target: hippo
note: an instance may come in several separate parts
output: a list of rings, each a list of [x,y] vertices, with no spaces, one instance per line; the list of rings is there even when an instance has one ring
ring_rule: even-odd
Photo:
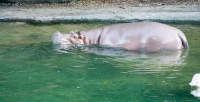
[[[70,44],[82,45],[86,45],[95,44],[109,46],[114,47],[118,47],[123,48],[129,50],[147,52],[156,52],[162,50],[172,50],[187,49],[188,47],[188,43],[186,37],[183,32],[176,28],[172,27],[168,25],[155,22],[148,22],[143,22],[125,23],[108,26],[103,27],[90,30],[80,31],[77,32],[71,31],[70,34],[63,34],[59,32],[58,31],[53,34],[52,39],[53,43],[56,44],[65,44],[72,45]]]

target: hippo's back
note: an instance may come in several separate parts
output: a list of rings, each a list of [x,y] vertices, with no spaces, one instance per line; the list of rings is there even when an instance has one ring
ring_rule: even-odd
[[[187,41],[185,35],[178,29],[164,24],[152,22],[138,22],[134,23],[130,23],[120,24],[109,26],[104,27],[102,33],[101,37],[100,44],[109,45],[117,47],[123,47],[129,50],[138,50],[150,52],[154,52],[158,50],[165,49],[181,49],[185,46],[182,45],[182,40],[184,40],[187,44]]]

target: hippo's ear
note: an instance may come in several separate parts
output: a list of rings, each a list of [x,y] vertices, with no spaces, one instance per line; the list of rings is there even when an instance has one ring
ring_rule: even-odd
[[[76,32],[72,31],[70,31],[70,35],[76,34]]]

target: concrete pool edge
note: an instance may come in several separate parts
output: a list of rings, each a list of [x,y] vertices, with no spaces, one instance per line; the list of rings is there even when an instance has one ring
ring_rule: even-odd
[[[102,6],[94,7],[44,7],[40,8],[28,7],[4,6],[0,6],[0,21],[18,21],[22,22],[41,23],[46,23],[67,22],[91,22],[95,21],[106,22],[127,22],[142,21],[146,20],[150,21],[171,22],[200,22],[200,5],[198,4],[182,4],[180,5],[170,5],[158,6],[154,6],[136,7],[128,5],[123,5],[123,7],[119,6]]]

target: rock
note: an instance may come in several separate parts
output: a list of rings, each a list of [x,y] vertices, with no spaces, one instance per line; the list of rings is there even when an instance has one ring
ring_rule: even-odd
[[[189,83],[191,86],[195,86],[200,88],[200,73],[196,74],[195,74],[192,79],[193,80]]]

